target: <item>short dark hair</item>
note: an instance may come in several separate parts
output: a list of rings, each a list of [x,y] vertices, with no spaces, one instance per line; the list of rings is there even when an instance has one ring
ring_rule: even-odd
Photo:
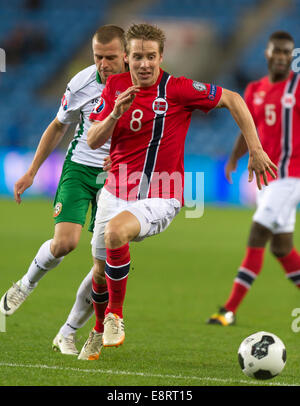
[[[269,42],[272,42],[274,40],[287,40],[293,42],[291,43],[295,43],[295,42],[292,36],[292,35],[285,31],[276,31],[271,34],[269,38]]]
[[[121,27],[113,25],[105,25],[100,27],[99,27],[97,31],[94,33],[93,38],[94,39],[98,42],[103,43],[101,44],[106,44],[112,41],[113,39],[118,38],[120,41],[125,52],[126,46],[125,37],[125,33],[123,29]]]
[[[164,45],[166,38],[164,33],[161,29],[156,26],[150,24],[144,23],[140,24],[134,24],[130,26],[126,34],[127,49],[127,53],[129,51],[128,47],[130,40],[135,39],[139,39],[158,42],[159,48],[160,53],[162,54],[163,53]]]

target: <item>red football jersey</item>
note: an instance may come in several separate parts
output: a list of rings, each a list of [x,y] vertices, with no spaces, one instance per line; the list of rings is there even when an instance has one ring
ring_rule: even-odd
[[[112,164],[105,186],[109,192],[124,200],[135,200],[149,197],[176,198],[183,204],[184,173],[184,145],[191,118],[192,110],[199,109],[206,112],[218,105],[223,89],[214,85],[200,83],[184,77],[176,78],[161,70],[157,82],[151,87],[141,88],[128,111],[123,114],[116,124],[111,140],[111,148],[110,153]],[[90,116],[90,120],[103,121],[112,111],[116,97],[132,85],[130,72],[109,76],[100,101]]]
[[[277,178],[290,177],[300,177],[300,90],[299,81],[300,75],[291,72],[288,78],[283,81],[272,83],[267,76],[248,85],[245,92],[245,100],[255,122],[260,140],[264,149],[271,159],[278,167]],[[269,181],[274,179],[268,174]]]

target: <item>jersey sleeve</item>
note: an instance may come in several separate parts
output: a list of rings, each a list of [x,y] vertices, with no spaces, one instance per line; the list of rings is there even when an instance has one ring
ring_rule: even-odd
[[[177,78],[177,91],[184,107],[192,111],[193,110],[198,109],[206,113],[207,113],[212,109],[217,106],[222,94],[222,88],[213,84],[202,83],[197,81],[193,81],[192,79],[188,79],[184,77],[179,77],[181,78]]]
[[[80,109],[81,107],[78,98],[75,93],[70,90],[69,84],[61,100],[61,104],[57,114],[57,117],[60,122],[64,124],[68,124],[77,123],[80,119]]]
[[[112,91],[109,79],[108,79],[107,83],[97,104],[90,115],[89,119],[92,121],[102,121],[112,112],[114,105],[113,107],[112,100],[113,100],[112,95]]]

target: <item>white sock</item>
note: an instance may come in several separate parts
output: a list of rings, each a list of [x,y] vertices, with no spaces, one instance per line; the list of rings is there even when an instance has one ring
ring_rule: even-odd
[[[23,276],[22,280],[22,284],[24,284],[27,288],[32,289],[36,286],[39,280],[50,270],[58,266],[64,257],[57,258],[53,256],[51,252],[50,247],[52,239],[45,242],[40,248],[36,256],[28,269],[27,273]]]
[[[75,302],[73,306],[65,324],[61,327],[60,332],[64,337],[68,337],[69,334],[76,332],[77,329],[82,327],[89,319],[94,312],[91,294],[92,292],[92,279],[93,271],[91,270],[84,279],[78,289]]]

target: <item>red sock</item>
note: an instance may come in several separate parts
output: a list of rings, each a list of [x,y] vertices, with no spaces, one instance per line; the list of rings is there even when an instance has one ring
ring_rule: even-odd
[[[97,332],[102,333],[103,333],[104,327],[103,325],[105,310],[107,306],[108,300],[108,289],[106,284],[98,284],[94,281],[94,277],[92,280],[92,298],[96,319],[96,324],[94,328]]]
[[[239,269],[233,285],[231,293],[224,307],[230,311],[235,312],[250,288],[253,282],[259,273],[262,267],[265,248],[261,247],[247,247],[246,254]]]
[[[115,249],[106,248],[107,256],[105,269],[105,273],[109,295],[109,300],[108,305],[105,311],[105,315],[111,312],[117,314],[121,318],[123,318],[123,303],[125,298],[127,281],[130,265],[130,258],[129,245],[128,243],[123,246],[119,248]]]
[[[300,256],[296,249],[294,247],[291,252],[287,255],[283,257],[276,257],[283,267],[286,273],[287,278],[289,278],[299,289],[300,287]]]

